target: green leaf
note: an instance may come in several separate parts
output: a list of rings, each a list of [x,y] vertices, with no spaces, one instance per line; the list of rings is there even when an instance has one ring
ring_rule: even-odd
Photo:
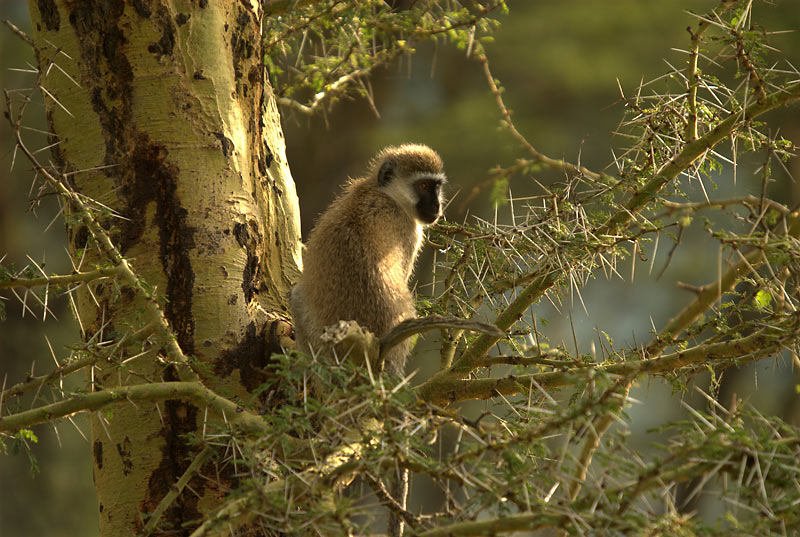
[[[508,203],[508,188],[509,182],[507,177],[504,177],[494,182],[489,197],[493,203],[501,206]]]
[[[38,438],[32,430],[28,429],[21,429],[16,435],[21,439],[29,440],[34,443],[38,443]]]
[[[772,295],[767,291],[762,289],[757,292],[755,296],[755,304],[758,310],[762,310],[766,309],[770,305],[772,301]]]

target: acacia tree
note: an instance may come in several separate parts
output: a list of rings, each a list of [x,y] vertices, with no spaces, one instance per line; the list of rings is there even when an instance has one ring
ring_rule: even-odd
[[[762,123],[763,115],[800,98],[797,71],[769,47],[767,36],[752,20],[752,2],[727,0],[693,21],[686,63],[656,85],[625,96],[626,115],[619,127],[629,141],[609,168],[599,172],[542,154],[514,125],[483,45],[499,2],[413,4],[402,11],[379,2],[328,1],[308,4],[31,2],[38,81],[47,109],[52,159],[45,163],[27,141],[22,120],[31,95],[5,92],[18,154],[33,163],[39,185],[62,199],[74,272],[59,275],[1,266],[0,289],[25,290],[46,310],[50,289],[67,288],[81,329],[81,343],[56,370],[2,390],[2,441],[23,443],[37,424],[88,411],[92,417],[92,447],[102,535],[173,533],[197,535],[254,532],[325,535],[362,533],[388,511],[415,535],[483,535],[552,527],[575,534],[789,533],[799,525],[798,429],[742,408],[725,408],[707,394],[710,408],[673,427],[665,452],[646,459],[625,445],[624,427],[603,438],[622,414],[632,383],[665,374],[677,384],[703,370],[716,370],[798,351],[798,211],[770,198],[774,164],[785,161],[793,147]],[[442,38],[464,49],[483,71],[504,125],[525,155],[509,166],[498,166],[470,198],[516,178],[556,171],[562,178],[527,200],[512,200],[514,221],[442,222],[429,237],[438,252],[433,285],[418,307],[426,318],[380,341],[352,325],[330,335],[337,344],[315,356],[281,353],[292,347],[286,295],[301,266],[297,199],[286,162],[277,104],[294,113],[313,114],[354,93],[369,98],[368,74],[378,66],[413,51],[415,41]],[[664,240],[680,244],[681,231],[696,213],[721,210],[733,216],[731,221],[707,219],[707,232],[720,243],[720,265],[690,303],[645,343],[621,349],[601,338],[599,354],[548,344],[548,332],[529,311],[540,300],[579,291],[595,273],[613,277],[626,256],[634,268]],[[440,371],[417,386],[379,374],[379,355],[400,338],[434,328],[441,332]],[[763,155],[761,195],[696,199],[714,173],[726,163],[735,167],[746,151]],[[719,524],[690,518],[674,503],[675,485],[699,476],[693,495],[712,485],[727,507]],[[420,514],[391,493],[390,481],[407,471],[429,478],[441,495]],[[499,403],[476,421],[452,409],[456,401],[495,399]],[[83,390],[63,391],[60,377],[89,372]],[[489,319],[496,329],[455,321],[451,317]],[[35,393],[33,409],[20,406],[25,393]],[[49,388],[57,402],[39,398]]]

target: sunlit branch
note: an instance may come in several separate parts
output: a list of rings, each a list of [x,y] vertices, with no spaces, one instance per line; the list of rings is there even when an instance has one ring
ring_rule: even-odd
[[[359,77],[368,75],[373,70],[392,58],[388,58],[380,63],[371,64],[369,67],[353,71],[341,77],[331,84],[326,86],[324,91],[318,92],[310,103],[306,105],[295,100],[284,97],[278,97],[276,102],[280,105],[309,116],[314,114],[321,106],[327,100],[341,90],[345,89],[348,84]]]
[[[645,355],[654,356],[675,340],[681,333],[693,323],[718,300],[722,297],[722,294],[731,290],[744,274],[749,272],[764,261],[762,248],[754,248],[746,254],[740,257],[718,280],[695,289],[695,299],[670,320],[657,336],[644,350]],[[787,219],[790,235],[797,236],[800,232],[800,214],[792,212]]]
[[[85,272],[77,272],[73,274],[57,275],[35,278],[18,278],[13,276],[8,280],[4,280],[0,281],[0,289],[21,287],[28,288],[40,286],[51,286],[55,287],[68,285],[74,283],[83,283],[117,275],[121,273],[120,267],[109,267]]]
[[[697,123],[698,118],[697,111],[697,91],[700,84],[700,76],[698,72],[698,64],[700,44],[702,40],[703,35],[711,25],[708,17],[717,17],[732,7],[738,0],[722,0],[717,8],[719,12],[715,11],[704,19],[699,22],[697,28],[693,33],[689,27],[692,46],[689,58],[689,71],[687,77],[689,88],[689,92],[687,101],[688,105],[688,119],[685,134],[686,141],[691,141],[696,140],[698,136]]]
[[[500,395],[511,395],[530,390],[534,382],[544,388],[555,388],[578,383],[593,371],[601,371],[608,374],[637,377],[644,374],[654,375],[677,371],[684,367],[705,362],[713,367],[735,358],[739,365],[773,354],[785,346],[786,342],[775,338],[791,339],[796,336],[796,330],[783,334],[762,329],[748,336],[721,342],[703,344],[656,358],[637,360],[566,371],[556,371],[506,377],[468,380],[460,378],[456,375],[440,373],[418,387],[418,394],[424,400],[437,404],[445,405],[464,400],[487,399]]]
[[[631,377],[625,380],[617,387],[619,396],[618,403],[614,405],[600,416],[593,420],[592,425],[587,432],[587,436],[582,449],[578,458],[578,465],[574,477],[569,486],[569,498],[574,502],[577,498],[585,480],[595,452],[600,445],[602,437],[608,430],[615,421],[616,415],[622,410],[630,392],[634,379]]]
[[[568,360],[566,353],[558,349],[551,349],[543,351],[539,355],[529,356],[501,355],[485,357],[478,362],[478,367],[488,367],[498,365],[507,365],[524,366],[541,365],[549,367],[562,368],[589,367],[592,365],[574,360]]]
[[[247,410],[233,402],[220,396],[197,382],[163,382],[157,383],[115,387],[99,391],[75,395],[58,402],[2,417],[0,419],[0,432],[11,433],[40,424],[84,412],[97,410],[113,404],[148,402],[156,402],[171,399],[181,399],[189,401],[202,408],[210,407],[221,413],[227,423],[241,428],[245,433],[264,434],[270,432],[270,426],[262,417]]]
[[[758,197],[751,195],[736,197],[705,201],[693,202],[674,202],[666,200],[661,202],[663,206],[673,211],[684,211],[682,210],[695,211],[701,209],[705,209],[724,208],[736,205],[743,205],[760,208],[762,201]],[[787,215],[791,212],[789,208],[782,204],[769,199],[764,199],[763,201],[770,209],[774,209],[782,214]]]
[[[561,159],[554,159],[543,154],[536,150],[526,137],[519,132],[512,120],[510,111],[507,108],[502,97],[502,90],[498,87],[490,69],[488,59],[485,54],[477,54],[477,58],[483,66],[485,77],[495,98],[497,105],[500,110],[505,125],[531,156],[535,162],[542,165],[553,169],[562,170],[574,174],[582,174],[595,180],[616,183],[616,179],[606,174],[594,172],[584,167],[572,164]]]
[[[741,111],[732,113],[709,132],[701,137],[685,145],[681,152],[664,165],[643,187],[633,194],[627,202],[596,231],[596,235],[603,235],[612,234],[630,222],[638,211],[653,199],[660,190],[685,170],[697,159],[730,135],[745,122],[794,100],[800,99],[800,83],[792,90],[773,94],[762,102],[754,103]]]
[[[543,511],[479,521],[464,522],[443,526],[417,534],[417,537],[481,537],[514,531],[539,529],[547,527],[559,526],[570,521],[569,516],[544,513]]]
[[[556,274],[552,271],[549,275],[539,276],[518,294],[514,299],[495,320],[494,325],[501,330],[507,330],[521,317],[531,304],[543,296],[545,292],[551,288],[557,280]],[[466,374],[474,368],[480,359],[484,357],[488,351],[500,338],[495,335],[483,334],[467,347],[455,362],[452,371]]]

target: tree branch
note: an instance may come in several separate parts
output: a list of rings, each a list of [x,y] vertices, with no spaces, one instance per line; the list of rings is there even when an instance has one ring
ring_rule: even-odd
[[[245,433],[266,434],[271,431],[269,424],[260,416],[213,392],[198,382],[163,382],[157,383],[117,387],[95,392],[76,395],[58,402],[0,418],[0,432],[15,433],[21,429],[88,411],[97,410],[109,405],[130,402],[159,401],[171,399],[181,399],[189,401],[200,407],[211,407],[221,413],[227,423],[241,427]]]
[[[742,275],[746,273],[763,261],[763,251],[759,248],[754,248],[735,263],[716,281],[697,288],[695,299],[669,321],[654,340],[645,349],[645,355],[653,356],[657,354],[678,337],[679,334],[693,323],[718,300],[721,298],[722,294],[731,290]],[[790,235],[796,237],[800,232],[800,213],[796,212],[790,214],[787,220]]]
[[[566,523],[571,522],[571,517],[567,514],[560,515],[554,514],[546,514],[543,510],[539,512],[520,514],[486,520],[462,522],[443,526],[416,534],[416,537],[481,537],[523,530],[533,530],[548,527],[559,527]],[[587,517],[588,513],[582,513],[582,518]]]
[[[698,209],[713,208],[724,208],[733,205],[747,205],[760,208],[762,201],[758,197],[751,195],[736,197],[705,201],[680,203],[666,200],[661,203],[671,211],[689,210],[693,211]],[[763,201],[768,207],[777,211],[785,215],[791,212],[789,208],[784,205],[769,199],[764,199]]]
[[[543,296],[545,292],[553,286],[557,280],[555,271],[551,273],[534,279],[495,320],[494,325],[502,331],[507,330],[518,320],[531,304]],[[466,374],[476,367],[479,362],[487,353],[490,348],[501,338],[494,334],[487,333],[480,336],[470,345],[464,351],[455,362],[451,370],[456,373]]]
[[[688,100],[689,115],[685,132],[685,139],[688,141],[696,140],[698,136],[697,123],[697,92],[700,80],[700,76],[698,72],[699,49],[703,34],[711,26],[708,17],[701,19],[696,30],[692,33],[690,28],[688,29],[691,36],[692,47],[689,59],[689,72],[687,76],[687,80],[689,85]],[[719,7],[718,5],[719,12],[713,11],[711,16],[717,17],[732,7],[736,2],[736,0],[721,0]]]
[[[743,123],[794,100],[800,99],[800,83],[791,91],[777,92],[760,102],[755,103],[740,111],[731,114],[705,135],[685,145],[681,152],[664,165],[652,178],[625,203],[623,207],[612,216],[596,231],[596,235],[606,235],[615,233],[618,229],[630,222],[634,214],[653,199],[662,188],[690,166],[699,157],[714,147],[721,141],[726,138]]]
[[[15,25],[8,19],[4,19],[3,21],[10,29],[10,30],[25,42],[32,47],[34,46],[33,40],[24,32]]]
[[[155,529],[162,515],[177,498],[197,471],[203,466],[212,453],[212,449],[207,445],[194,459],[176,483],[169,488],[169,492],[162,498],[155,510],[151,513],[147,523],[140,534],[144,537],[149,536]]]
[[[454,317],[434,316],[429,316],[422,318],[405,320],[394,327],[380,341],[380,359],[383,359],[390,350],[403,341],[416,334],[424,333],[434,329],[453,328],[470,331],[480,332],[498,339],[504,338],[506,334],[496,326],[481,322]]]
[[[541,153],[533,147],[526,137],[519,132],[512,121],[510,112],[505,105],[502,95],[502,91],[498,86],[491,72],[487,56],[482,53],[477,55],[478,61],[482,64],[485,77],[495,98],[498,107],[503,117],[503,122],[513,135],[527,151],[535,162],[553,169],[562,170],[570,173],[584,175],[595,180],[604,180],[608,182],[616,183],[618,181],[607,174],[594,172],[584,167],[572,164],[561,159],[553,159]]]
[[[740,356],[739,364],[746,363],[774,353],[784,346],[780,340],[775,340],[775,329],[764,328],[748,336],[722,342],[701,344],[689,349],[654,358],[628,361],[586,368],[495,378],[468,380],[448,372],[437,374],[417,388],[419,397],[424,400],[436,404],[444,405],[466,400],[488,399],[500,395],[512,395],[529,390],[535,383],[542,387],[554,388],[574,384],[594,372],[600,371],[610,374],[637,377],[643,374],[656,374],[676,371],[686,366],[707,361],[710,365]],[[784,338],[797,337],[797,329],[780,335]]]
[[[41,286],[64,286],[72,283],[87,282],[117,275],[121,273],[120,267],[108,267],[86,272],[76,272],[72,274],[57,275],[35,278],[19,278],[12,275],[9,280],[0,281],[0,290],[8,288],[24,287],[27,288]]]
[[[48,374],[35,377],[23,382],[17,384],[0,393],[0,416],[2,413],[2,407],[1,403],[9,397],[17,396],[35,387],[37,389],[46,383],[53,380],[75,372],[109,358],[123,343],[133,340],[143,340],[155,331],[155,322],[151,323],[134,333],[125,335],[110,349],[105,352],[95,352],[89,356],[71,361],[54,369]]]

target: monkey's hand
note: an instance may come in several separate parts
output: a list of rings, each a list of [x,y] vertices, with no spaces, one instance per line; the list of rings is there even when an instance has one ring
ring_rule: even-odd
[[[338,323],[325,328],[320,339],[327,348],[322,351],[335,352],[338,358],[347,358],[356,365],[367,365],[375,374],[383,370],[378,361],[380,354],[380,342],[374,334],[354,321],[339,321]]]

